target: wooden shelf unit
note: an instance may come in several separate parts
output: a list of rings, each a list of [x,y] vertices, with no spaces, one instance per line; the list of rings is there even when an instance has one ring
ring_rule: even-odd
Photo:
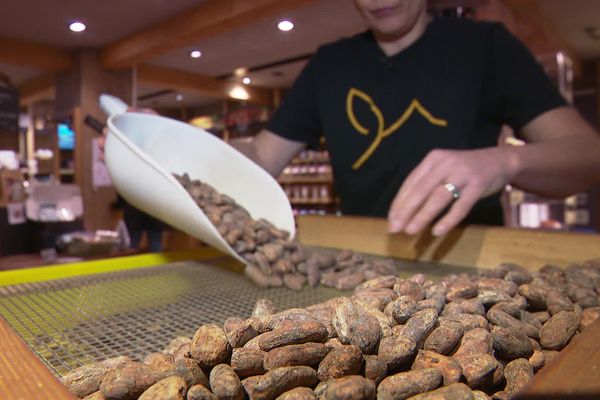
[[[282,186],[288,197],[296,215],[313,214],[335,214],[339,209],[339,201],[335,194],[333,183],[333,175],[331,169],[328,152],[323,148],[319,150],[305,150],[292,160],[279,177],[278,181]]]

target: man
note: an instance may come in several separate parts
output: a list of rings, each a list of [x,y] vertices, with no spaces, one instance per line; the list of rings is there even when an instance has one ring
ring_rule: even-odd
[[[417,233],[434,221],[433,235],[442,235],[461,222],[500,224],[502,220],[498,193],[509,183],[524,190],[545,196],[562,197],[587,189],[600,181],[600,136],[560,96],[528,51],[499,24],[457,20],[431,20],[426,11],[426,0],[354,0],[370,31],[320,48],[300,76],[267,127],[249,142],[234,141],[232,145],[258,163],[274,176],[278,175],[296,154],[324,134],[330,155],[343,214],[388,215],[390,232]],[[521,147],[495,146],[502,124],[508,124],[529,144]]]

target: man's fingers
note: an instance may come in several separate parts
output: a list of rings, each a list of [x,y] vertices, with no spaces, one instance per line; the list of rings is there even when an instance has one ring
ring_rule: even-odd
[[[433,190],[425,202],[412,217],[404,228],[404,231],[409,234],[414,234],[420,231],[428,225],[430,224],[433,219],[454,200],[452,194],[445,189],[443,185],[438,185]]]
[[[449,210],[435,225],[432,230],[432,234],[436,236],[440,236],[445,234],[460,223],[467,215],[479,198],[480,198],[481,194],[480,190],[476,189],[472,187],[466,187],[461,194],[458,200],[456,200]]]
[[[448,169],[443,162],[432,167],[428,167],[429,173],[421,176],[410,181],[408,180],[403,184],[392,204],[388,213],[389,227],[389,231],[393,233],[398,232],[404,229],[408,223],[428,199],[433,196],[435,197],[435,193],[441,189],[444,191],[443,186],[445,177],[448,175]],[[448,191],[438,199],[447,199]],[[415,172],[419,172],[420,165]],[[456,178],[457,184],[460,184]]]
[[[459,187],[464,184],[458,177],[445,180],[448,175],[448,170],[441,166],[431,170],[430,174],[421,178],[415,183],[411,185],[403,184],[393,202],[388,215],[389,226],[388,230],[392,233],[399,232],[405,229],[407,233],[413,233],[417,232],[424,227],[422,219],[428,218],[427,224],[452,200],[452,193],[443,187],[449,180]],[[418,213],[422,213],[416,220],[415,217]],[[434,201],[429,203],[430,198]],[[411,225],[410,229],[407,225]]]

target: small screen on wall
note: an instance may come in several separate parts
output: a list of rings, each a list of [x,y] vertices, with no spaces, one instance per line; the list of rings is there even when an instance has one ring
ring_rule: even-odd
[[[68,124],[64,123],[60,123],[57,125],[58,141],[58,145],[59,149],[66,150],[73,150],[75,143],[75,132],[70,128]]]

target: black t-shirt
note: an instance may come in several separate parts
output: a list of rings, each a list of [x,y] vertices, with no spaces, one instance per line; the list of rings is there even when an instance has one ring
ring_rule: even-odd
[[[437,148],[450,149],[471,149],[496,146],[502,124],[508,124],[516,131],[543,112],[566,104],[541,67],[526,48],[500,24],[449,19],[435,19],[428,24],[425,34],[409,47],[396,55],[387,57],[377,44],[372,34],[367,32],[320,47],[298,78],[266,128],[285,138],[312,144],[324,134],[330,155],[335,179],[335,188],[340,197],[342,213],[354,215],[386,216],[391,203],[404,179],[430,151]],[[470,223],[502,224],[502,214],[498,195],[480,200],[466,220]]]

